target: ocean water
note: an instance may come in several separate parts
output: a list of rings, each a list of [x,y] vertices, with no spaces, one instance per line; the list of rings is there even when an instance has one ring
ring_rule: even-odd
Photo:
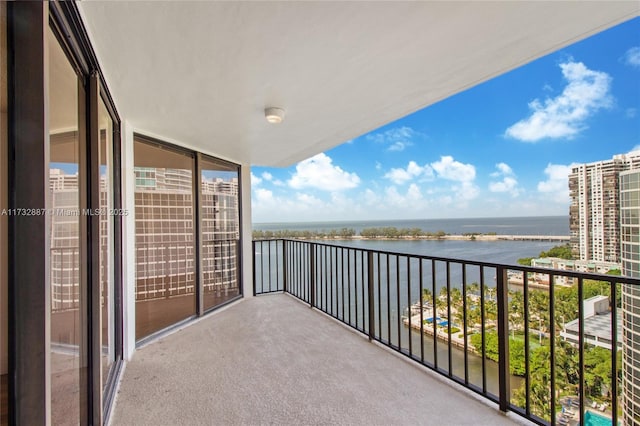
[[[522,217],[488,218],[404,220],[349,221],[317,222],[265,223],[254,223],[253,228],[259,230],[306,230],[329,231],[334,229],[351,228],[358,233],[365,228],[378,227],[419,228],[426,232],[436,232],[441,230],[449,234],[458,235],[469,233],[488,233],[493,232],[498,234],[515,235],[553,235],[564,236],[569,235],[569,216],[543,216],[541,217]]]
[[[567,216],[551,216],[549,217],[486,218],[413,220],[393,221],[358,221],[254,224],[254,229],[275,231],[280,230],[309,230],[328,231],[333,229],[352,228],[358,233],[364,228],[394,226],[398,228],[420,228],[424,231],[435,232],[441,230],[449,234],[458,235],[471,232],[484,233],[494,232],[498,234],[515,235],[546,235],[569,236],[569,220]],[[391,252],[432,256],[464,260],[471,260],[513,265],[521,258],[538,256],[541,251],[546,251],[561,243],[545,241],[498,241],[414,240],[340,240],[330,242],[345,246]]]

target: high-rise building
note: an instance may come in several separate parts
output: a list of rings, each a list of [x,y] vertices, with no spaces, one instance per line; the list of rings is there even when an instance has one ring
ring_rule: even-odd
[[[622,330],[623,334],[622,381],[623,390],[622,405],[622,416],[625,424],[636,424],[640,419],[640,327],[640,289],[631,285],[622,285],[622,311],[623,315]],[[620,173],[620,216],[621,238],[621,258],[623,275],[631,277],[640,277],[640,170],[633,170]]]
[[[619,177],[621,172],[640,168],[640,150],[627,154],[617,155],[608,160],[575,166],[569,176],[569,188],[571,197],[570,216],[570,233],[572,250],[575,258],[582,260],[590,260],[612,262],[620,262],[620,228]]]

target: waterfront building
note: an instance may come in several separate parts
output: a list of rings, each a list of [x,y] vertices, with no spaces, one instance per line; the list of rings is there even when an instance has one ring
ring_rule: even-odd
[[[640,150],[626,154],[615,155],[612,159],[574,166],[569,176],[569,187],[571,199],[570,212],[570,237],[573,254],[576,259],[611,262],[620,262],[620,226],[619,177],[621,172],[640,168]]]
[[[622,418],[626,424],[633,424],[640,419],[640,327],[640,288],[629,285],[622,285],[622,310],[623,314],[622,329],[623,334],[622,379]],[[640,278],[640,170],[631,170],[620,173],[620,195],[621,251],[622,273],[625,276]]]
[[[590,273],[600,273],[605,274],[612,270],[620,270],[620,264],[613,262],[605,262],[586,260],[573,260],[551,257],[544,257],[530,260],[533,267],[552,269],[556,269],[568,271],[576,271]],[[561,277],[556,277],[555,284],[568,285],[572,284],[571,280],[563,276]],[[540,276],[540,280],[544,278],[545,274],[535,274],[536,277]]]

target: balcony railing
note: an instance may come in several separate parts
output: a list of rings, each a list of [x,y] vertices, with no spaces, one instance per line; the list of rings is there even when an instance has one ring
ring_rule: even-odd
[[[593,274],[371,250],[315,242],[279,239],[254,241],[254,294],[286,292],[382,344],[441,374],[496,403],[501,411],[512,411],[538,424],[585,424],[586,419],[595,416],[608,418],[611,424],[618,424],[622,377],[619,350],[620,340],[620,285],[640,286],[640,280],[611,275]],[[586,336],[592,332],[605,333],[609,348],[587,344]],[[561,335],[566,323],[577,324],[577,336],[566,340]],[[599,329],[591,330],[595,318]]]

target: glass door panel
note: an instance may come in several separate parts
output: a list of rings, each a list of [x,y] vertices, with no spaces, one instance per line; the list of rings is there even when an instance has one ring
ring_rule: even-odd
[[[116,358],[115,337],[115,298],[114,275],[114,222],[117,213],[113,211],[113,178],[112,174],[113,166],[112,160],[113,132],[113,122],[107,109],[101,98],[98,107],[100,195],[99,199],[100,217],[100,285],[101,352],[102,388],[107,387],[109,372]]]
[[[82,310],[86,309],[84,297],[80,284],[81,273],[80,250],[80,197],[79,184],[80,180],[78,78],[52,31],[49,30],[50,72],[49,78],[50,144],[49,188],[50,252],[51,319],[50,323],[51,341],[51,422],[56,425],[79,423],[81,398],[84,390],[80,388],[81,360],[83,337]]]
[[[237,166],[206,158],[201,159],[201,192],[200,196],[201,212],[201,269],[203,288],[203,302],[205,310],[215,307],[226,301],[239,295],[239,210],[238,183],[239,171]]]
[[[136,241],[136,339],[138,340],[196,314],[195,226],[193,181],[194,159],[190,154],[163,148],[155,144],[150,144],[137,137],[134,143],[134,159],[136,180],[135,193]]]

